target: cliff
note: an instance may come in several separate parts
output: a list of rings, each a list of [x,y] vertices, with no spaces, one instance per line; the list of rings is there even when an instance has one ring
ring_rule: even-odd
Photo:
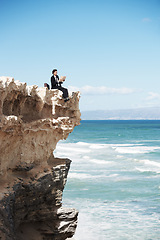
[[[79,99],[79,92],[72,93],[69,101],[65,103],[62,97],[62,93],[57,90],[49,90],[46,88],[39,88],[36,86],[30,86],[8,77],[1,77],[0,80],[0,191],[0,239],[17,240],[46,239],[63,240],[73,236],[77,225],[77,218],[78,212],[74,209],[66,209],[62,207],[62,195],[71,161],[68,159],[60,159],[54,158],[53,152],[58,141],[67,137],[80,122]]]

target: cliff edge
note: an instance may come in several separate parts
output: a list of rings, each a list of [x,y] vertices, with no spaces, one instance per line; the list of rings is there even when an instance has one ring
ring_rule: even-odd
[[[77,218],[78,212],[74,209],[66,209],[62,207],[62,195],[71,161],[68,159],[59,159],[54,157],[53,152],[59,140],[67,138],[68,134],[72,132],[75,126],[79,125],[80,121],[79,100],[80,96],[79,92],[75,92],[70,95],[70,99],[66,104],[62,98],[62,94],[58,89],[50,90],[46,88],[39,88],[36,86],[27,86],[26,83],[22,83],[9,77],[0,77],[0,239],[11,240],[34,240],[50,239],[57,240],[64,240],[73,236],[77,225]]]

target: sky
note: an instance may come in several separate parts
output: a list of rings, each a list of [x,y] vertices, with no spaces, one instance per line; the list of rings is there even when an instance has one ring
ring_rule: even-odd
[[[81,92],[80,107],[81,111],[125,109],[145,107],[160,107],[160,0],[62,0],[0,0],[0,76],[10,76],[29,85],[37,85],[41,88],[45,82],[50,83],[51,72],[54,68],[58,68],[58,75],[63,76],[67,76],[64,86],[71,91],[79,90]]]

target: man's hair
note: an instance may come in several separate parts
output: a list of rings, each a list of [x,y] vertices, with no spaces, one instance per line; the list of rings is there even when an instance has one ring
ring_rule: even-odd
[[[57,69],[53,69],[52,73],[53,75],[56,70],[57,72]]]

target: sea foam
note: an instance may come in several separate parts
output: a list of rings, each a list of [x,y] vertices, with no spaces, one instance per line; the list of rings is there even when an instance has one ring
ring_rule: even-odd
[[[160,147],[155,147],[141,146],[137,146],[135,147],[116,147],[115,150],[116,152],[124,154],[122,153],[137,154],[149,153],[154,152],[158,150],[160,150]]]

